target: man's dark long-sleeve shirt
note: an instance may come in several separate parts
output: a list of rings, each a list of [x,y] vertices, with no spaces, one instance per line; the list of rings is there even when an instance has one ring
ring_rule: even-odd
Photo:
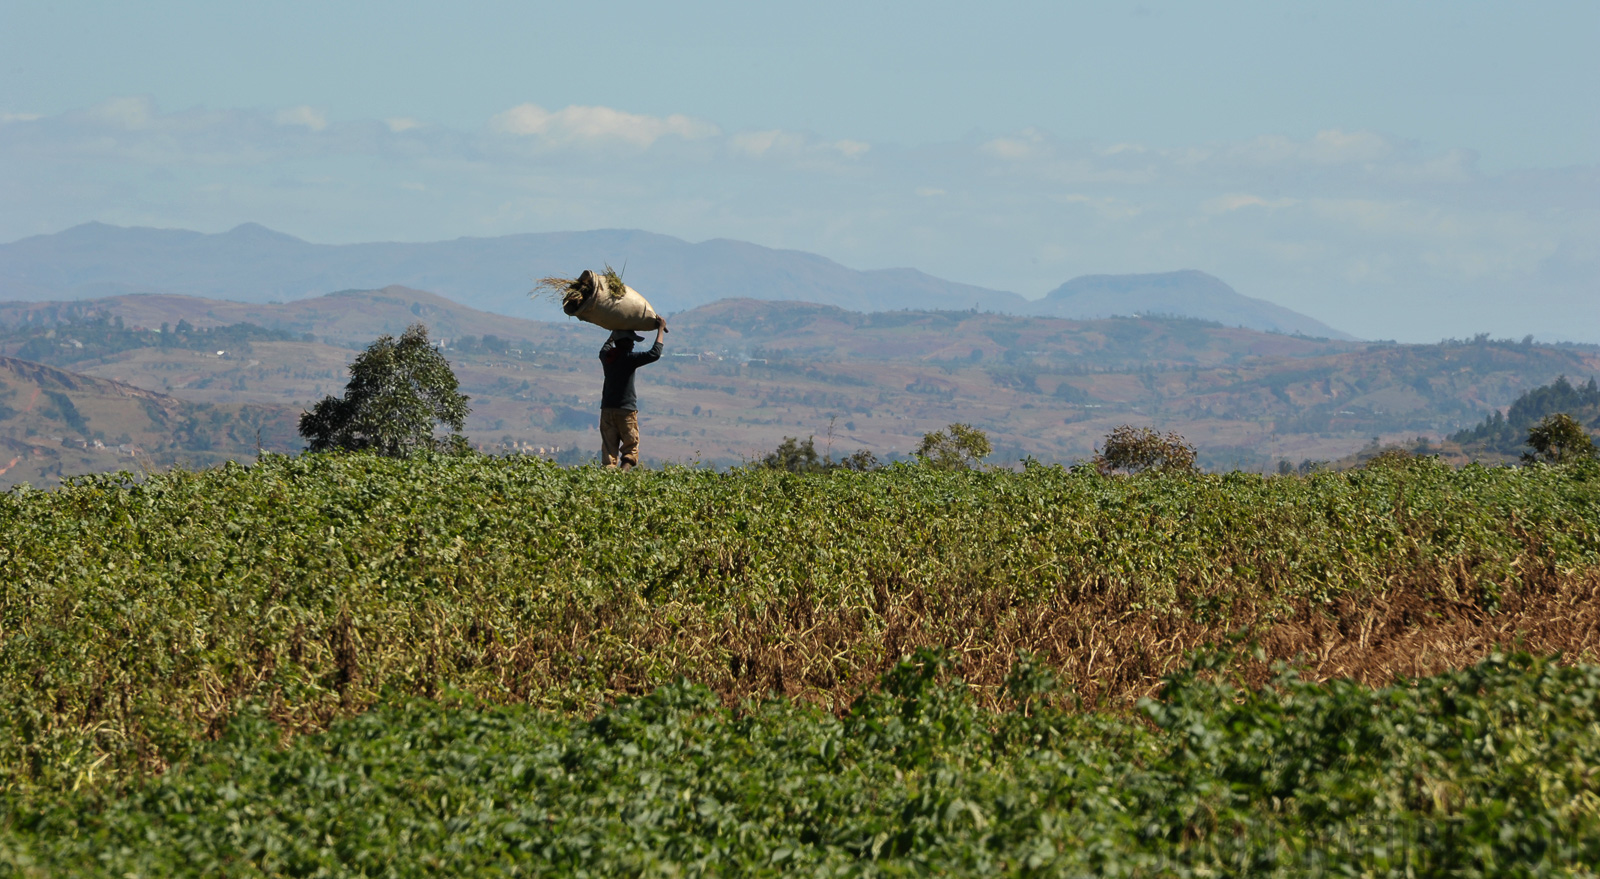
[[[635,370],[639,367],[656,361],[661,357],[663,345],[658,341],[646,352],[619,353],[609,341],[601,349],[599,355],[604,371],[604,382],[601,403],[601,409],[621,409],[627,411],[637,411],[634,377]]]

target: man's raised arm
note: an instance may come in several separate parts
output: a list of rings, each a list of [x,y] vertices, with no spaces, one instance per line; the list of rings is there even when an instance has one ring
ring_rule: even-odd
[[[656,339],[652,347],[647,351],[635,355],[636,362],[641,365],[658,360],[662,354],[663,344],[663,334],[668,332],[664,318],[658,315],[656,319],[657,323]]]

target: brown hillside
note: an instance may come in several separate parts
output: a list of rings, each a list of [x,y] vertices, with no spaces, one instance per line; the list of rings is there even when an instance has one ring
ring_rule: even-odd
[[[647,459],[728,462],[759,457],[788,436],[814,436],[837,455],[865,447],[881,456],[909,453],[924,433],[963,420],[990,432],[1002,464],[1029,455],[1050,462],[1086,457],[1113,426],[1131,423],[1178,431],[1196,444],[1206,465],[1271,469],[1280,460],[1337,460],[1380,441],[1415,447],[1419,436],[1434,442],[1559,375],[1581,378],[1600,373],[1600,347],[1521,344],[1483,339],[1428,345],[1368,344],[1262,333],[1200,321],[1150,317],[1079,321],[975,312],[857,312],[805,303],[727,300],[672,316],[665,359],[638,374]],[[341,393],[353,348],[421,319],[446,350],[473,408],[466,432],[483,449],[594,451],[600,372],[595,356],[605,331],[572,320],[522,321],[476,311],[423,292],[392,287],[381,291],[336,294],[282,305],[242,305],[181,297],[129,296],[83,303],[0,306],[0,320],[29,323],[93,314],[118,315],[129,327],[186,321],[203,327],[246,321],[316,336],[316,340],[257,340],[225,353],[145,344],[117,351],[73,347],[73,325],[62,325],[39,356],[77,372],[165,392],[190,403],[232,408],[256,403],[285,413],[287,445],[293,445],[292,416],[324,395]],[[17,333],[0,343],[0,353],[14,353],[23,344]]]
[[[254,404],[217,406],[191,402],[124,383],[9,357],[0,357],[0,487],[25,482],[46,488],[69,476],[117,470],[138,471],[180,463],[198,466],[253,458],[258,449],[288,451],[298,446],[293,427],[295,412],[284,407]]]
[[[807,303],[731,299],[704,306],[674,317],[672,326],[685,342],[712,349],[738,347],[770,354],[840,360],[984,362],[1045,358],[1052,362],[1099,370],[1131,367],[1214,366],[1247,358],[1298,358],[1364,349],[1364,344],[1267,333],[1185,319],[1125,318],[1083,321],[1044,317],[1025,317],[977,311],[939,312],[908,311],[863,313]]]
[[[244,323],[301,334],[309,334],[335,345],[360,348],[382,333],[397,335],[418,320],[429,326],[432,337],[449,339],[467,335],[495,335],[527,339],[547,324],[487,313],[449,301],[432,293],[392,285],[381,290],[341,292],[287,303],[251,304],[163,294],[132,294],[93,300],[36,303],[18,302],[0,303],[0,325],[47,325],[101,314],[121,318],[130,327],[154,328],[184,320],[199,328]]]

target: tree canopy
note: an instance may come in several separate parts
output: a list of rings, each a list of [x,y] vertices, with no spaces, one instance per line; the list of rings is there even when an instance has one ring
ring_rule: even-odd
[[[1546,417],[1528,431],[1527,445],[1534,450],[1535,454],[1523,454],[1524,461],[1561,464],[1600,457],[1600,452],[1582,425],[1569,414],[1557,413]]]
[[[1105,437],[1103,445],[1092,461],[1101,473],[1125,472],[1168,471],[1186,472],[1195,470],[1197,454],[1195,447],[1187,443],[1182,436],[1172,431],[1164,435],[1151,428],[1136,428],[1130,425],[1122,425],[1115,428]]]
[[[310,451],[365,450],[392,457],[406,457],[426,450],[463,451],[468,447],[460,434],[469,410],[467,396],[458,392],[458,382],[446,359],[429,342],[425,325],[412,324],[398,340],[386,334],[374,341],[349,365],[350,378],[342,397],[327,396],[300,417],[299,431],[309,442]],[[435,437],[439,424],[451,428],[450,436]]]
[[[942,430],[925,434],[915,453],[924,464],[942,470],[962,470],[974,468],[994,450],[984,431],[963,423],[955,423]]]
[[[875,455],[866,449],[860,449],[843,459],[836,462],[831,455],[819,455],[815,449],[813,436],[802,441],[795,437],[785,437],[782,443],[756,465],[762,468],[787,470],[798,473],[815,473],[828,472],[840,469],[861,472],[877,469],[879,463]]]

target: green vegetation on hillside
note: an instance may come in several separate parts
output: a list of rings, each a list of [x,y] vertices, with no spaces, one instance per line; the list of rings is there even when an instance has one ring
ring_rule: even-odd
[[[1564,375],[1553,382],[1525,392],[1516,398],[1504,414],[1497,410],[1477,426],[1460,431],[1448,437],[1451,441],[1462,444],[1470,452],[1495,454],[1514,457],[1527,451],[1529,431],[1550,415],[1563,414],[1570,416],[1579,424],[1593,431],[1600,431],[1600,388],[1592,377],[1583,386],[1574,386]]]

